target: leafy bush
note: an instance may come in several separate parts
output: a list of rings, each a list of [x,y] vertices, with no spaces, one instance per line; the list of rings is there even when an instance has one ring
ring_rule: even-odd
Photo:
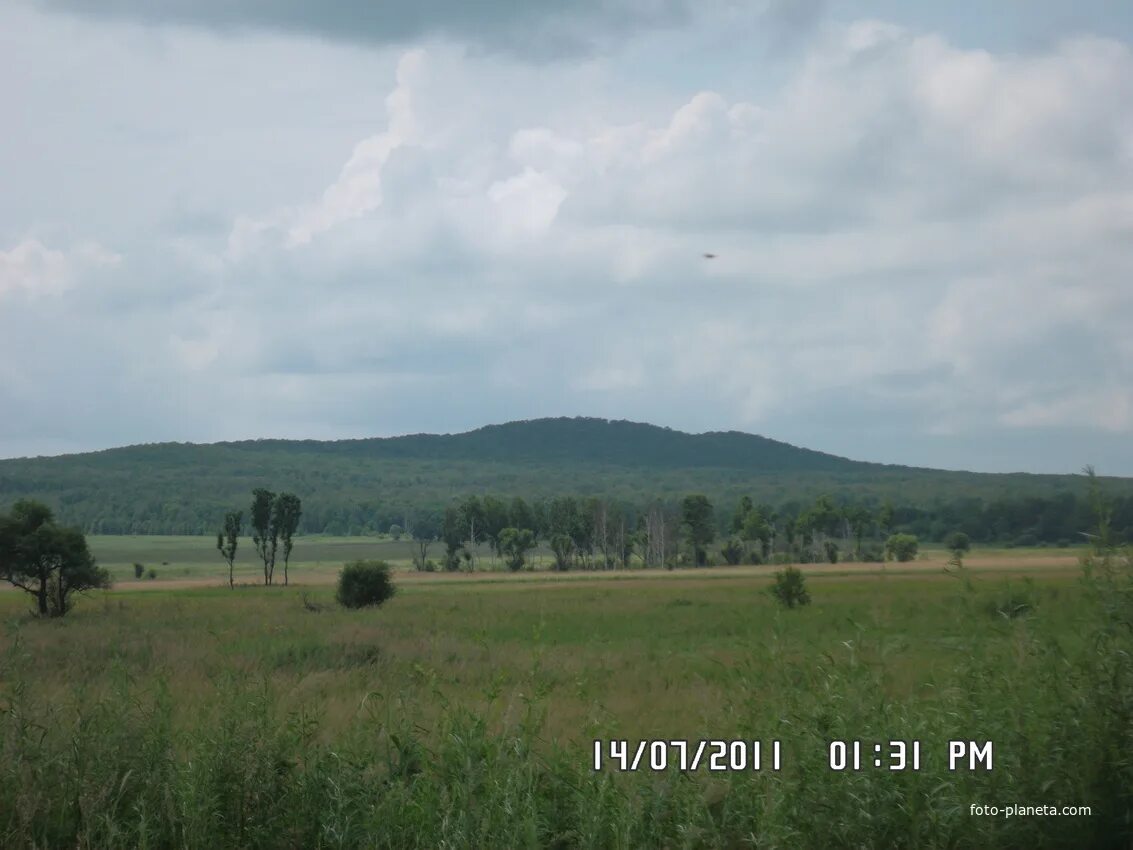
[[[883,550],[875,546],[867,546],[862,549],[859,561],[865,563],[880,563],[884,561],[885,557]]]
[[[522,569],[526,564],[527,554],[537,545],[534,532],[529,529],[520,529],[513,527],[507,527],[500,531],[498,537],[500,553],[505,556],[508,569],[514,572]]]
[[[158,574],[155,568],[150,568],[146,574],[146,578],[150,580],[155,580]]]
[[[742,562],[744,554],[744,548],[741,541],[733,537],[721,548],[720,553],[726,564],[731,565],[737,565]]]
[[[959,554],[967,553],[971,547],[971,543],[969,535],[961,531],[955,531],[947,536],[945,540],[945,546],[949,551]]]
[[[340,573],[336,595],[337,601],[346,608],[357,608],[380,605],[394,595],[395,589],[392,581],[390,565],[386,561],[374,560],[356,560],[345,565]]]
[[[134,574],[136,579],[141,579],[145,572],[145,568],[143,564],[138,562],[133,563]]]
[[[795,607],[809,604],[811,600],[810,595],[805,586],[805,578],[800,570],[794,567],[788,567],[787,569],[775,573],[775,582],[770,589],[771,594],[785,607],[790,609]]]
[[[899,562],[908,562],[913,560],[917,557],[919,542],[915,535],[899,533],[890,536],[887,540],[885,546],[886,557],[895,559]]]
[[[1036,535],[1032,533],[1025,533],[1015,538],[1012,542],[1015,547],[1032,547],[1038,545],[1038,539]]]
[[[839,550],[837,544],[830,540],[824,542],[824,553],[826,558],[830,564],[836,564],[839,559]]]

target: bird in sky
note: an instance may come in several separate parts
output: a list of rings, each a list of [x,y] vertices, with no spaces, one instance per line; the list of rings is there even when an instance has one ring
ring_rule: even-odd
[[[712,259],[716,258],[716,254],[712,253],[704,253],[703,256],[706,259]]]

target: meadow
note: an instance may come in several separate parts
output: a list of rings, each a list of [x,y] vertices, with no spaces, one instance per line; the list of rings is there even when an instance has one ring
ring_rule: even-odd
[[[344,557],[395,557],[394,541],[314,539],[297,542],[292,588],[221,587],[224,566],[202,538],[91,538],[92,549],[119,574],[135,560],[157,565],[159,577],[91,594],[64,620],[29,618],[22,593],[0,593],[0,847],[1121,847],[1129,845],[1133,698],[1127,584],[1096,565],[1090,580],[1067,552],[973,552],[964,578],[946,575],[941,552],[907,565],[807,567],[812,605],[784,611],[769,597],[769,568],[455,575],[400,572],[398,594],[379,610],[347,611],[334,604],[330,581]],[[781,741],[781,768],[722,772],[593,769],[594,739],[706,739]],[[993,741],[994,769],[948,771],[947,740]],[[1090,805],[1089,816],[979,817],[971,805]],[[873,768],[873,742],[921,741],[920,770]],[[831,740],[862,740],[869,746],[862,770],[830,770]],[[256,566],[248,557],[241,576],[253,582]]]

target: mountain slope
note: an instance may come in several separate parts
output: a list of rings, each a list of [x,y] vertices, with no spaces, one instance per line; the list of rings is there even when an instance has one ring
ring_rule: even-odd
[[[599,495],[640,506],[656,498],[675,500],[690,492],[703,492],[727,511],[741,494],[772,503],[809,499],[822,492],[870,502],[889,497],[900,503],[922,505],[958,497],[997,498],[1082,491],[1078,476],[991,475],[890,466],[854,461],[735,431],[694,435],[646,424],[587,418],[517,421],[454,435],[426,435],[335,441],[259,440],[202,445],[175,443],[142,445],[67,456],[0,461],[0,509],[18,497],[37,497],[53,505],[62,521],[102,533],[211,533],[226,510],[246,507],[253,487],[294,490],[304,501],[303,531],[339,533],[386,528],[411,512],[438,509],[455,497],[473,493],[536,498],[560,495]]]
[[[625,466],[670,468],[715,466],[754,471],[844,471],[878,467],[874,464],[862,463],[742,432],[712,432],[695,435],[643,423],[578,417],[541,419],[486,426],[466,433],[439,435],[421,434],[396,437],[321,442],[266,440],[216,444],[245,451],[286,451],[376,459],[414,459],[552,463],[575,462]]]

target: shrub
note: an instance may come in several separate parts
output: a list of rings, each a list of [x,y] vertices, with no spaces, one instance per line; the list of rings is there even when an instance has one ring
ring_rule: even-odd
[[[947,536],[945,540],[945,547],[950,551],[958,555],[961,555],[968,552],[971,547],[971,542],[969,536],[965,533],[961,531],[955,531]]]
[[[135,579],[141,579],[145,572],[145,568],[142,563],[134,562],[133,564]]]
[[[157,575],[157,572],[155,568],[150,568],[147,573],[146,576],[147,579],[152,580],[156,579]]]
[[[897,533],[890,536],[887,540],[885,546],[886,557],[895,559],[899,562],[907,562],[915,559],[918,552],[919,541],[915,535]]]
[[[744,548],[741,542],[736,538],[731,538],[721,549],[720,554],[727,565],[737,565],[742,562],[744,554]]]
[[[838,563],[839,557],[839,550],[837,544],[829,540],[824,542],[824,553],[826,558],[830,564],[834,564]]]
[[[1071,544],[1069,540],[1064,538],[1062,538],[1057,541],[1056,546],[1059,548],[1069,548]]]
[[[345,565],[340,573],[336,595],[337,601],[346,608],[357,608],[380,605],[394,595],[395,589],[392,581],[390,565],[386,561],[374,560],[356,560]]]
[[[1038,537],[1032,533],[1025,533],[1014,539],[1013,544],[1016,547],[1032,547],[1038,544]]]
[[[884,561],[885,556],[883,550],[875,546],[863,547],[858,561],[865,563],[880,563]]]
[[[775,582],[770,589],[771,594],[785,607],[790,609],[795,607],[809,604],[811,600],[809,593],[805,586],[805,578],[800,570],[794,567],[788,567],[787,569],[775,573]]]

